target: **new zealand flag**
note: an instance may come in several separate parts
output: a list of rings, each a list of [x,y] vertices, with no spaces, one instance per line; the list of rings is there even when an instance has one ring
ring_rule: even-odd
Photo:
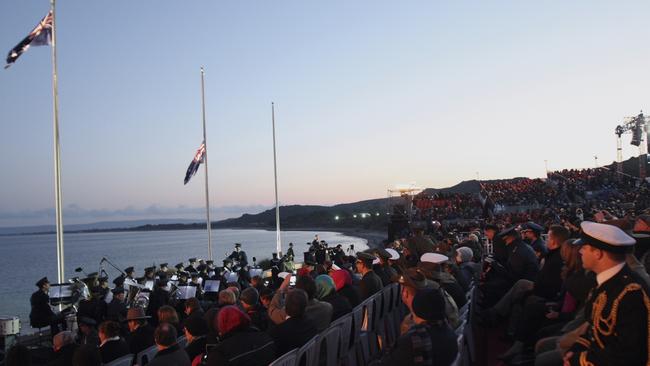
[[[205,143],[202,143],[196,153],[193,159],[187,169],[186,174],[184,180],[184,184],[187,184],[194,175],[195,175],[204,159],[206,150],[205,149]]]

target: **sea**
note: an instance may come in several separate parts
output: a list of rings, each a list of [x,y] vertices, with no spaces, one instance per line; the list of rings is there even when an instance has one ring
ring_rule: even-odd
[[[143,276],[144,268],[166,262],[171,267],[182,261],[188,266],[188,259],[194,257],[204,259],[208,257],[207,231],[203,230],[179,230],[175,231],[76,233],[64,234],[65,278],[84,277],[84,273],[98,272],[102,268],[108,273],[110,286],[113,287],[112,280],[120,273],[107,262],[100,267],[101,259],[105,258],[121,270],[134,265],[137,276]],[[51,283],[56,283],[57,275],[56,238],[54,234],[0,236],[0,318],[19,316],[22,335],[34,332],[29,325],[30,296],[37,289],[35,283],[41,278],[47,275]],[[233,251],[235,243],[241,243],[250,264],[255,256],[258,261],[270,258],[276,247],[276,231],[219,229],[212,231],[212,251],[215,264],[221,265],[221,261]],[[320,240],[326,240],[330,246],[340,244],[346,249],[353,243],[355,250],[367,249],[367,240],[334,232],[286,231],[281,233],[283,252],[288,248],[288,243],[293,242],[297,261],[302,261],[303,257],[302,253],[308,250],[308,245],[317,233]],[[78,268],[83,268],[82,272],[74,272]]]

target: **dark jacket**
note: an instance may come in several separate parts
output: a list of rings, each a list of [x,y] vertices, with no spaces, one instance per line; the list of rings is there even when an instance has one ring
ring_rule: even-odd
[[[321,299],[321,301],[330,303],[333,309],[332,318],[331,320],[333,321],[351,312],[352,311],[352,307],[349,301],[343,296],[336,292],[332,292],[331,294]]]
[[[125,341],[122,339],[117,340],[109,341],[99,348],[101,359],[104,364],[108,363],[114,360],[130,353],[129,348]]]
[[[430,358],[432,365],[441,366],[447,366],[452,364],[455,359],[458,352],[457,340],[456,336],[449,326],[445,324],[436,326],[424,326],[420,325],[412,326],[406,334],[400,337],[392,351],[381,360],[381,365],[411,365],[415,364],[415,358],[421,355],[417,348],[414,335],[423,336],[429,335],[431,350],[425,357]],[[425,334],[417,333],[415,329],[426,329]]]
[[[556,300],[560,291],[561,291],[562,283],[561,274],[563,266],[563,261],[560,254],[560,249],[558,248],[549,251],[544,259],[544,263],[535,280],[533,294],[548,300]]]
[[[91,345],[97,347],[98,347],[100,343],[99,339],[98,332],[97,330],[93,328],[90,333],[91,334],[85,335],[80,332],[79,331],[79,336],[78,343],[81,345]]]
[[[54,359],[47,364],[47,366],[67,366],[72,365],[72,360],[74,353],[77,348],[77,345],[73,343],[63,347],[58,351],[54,353]]]
[[[157,313],[159,308],[163,306],[168,304],[169,300],[169,292],[160,287],[156,285],[152,293],[150,294],[149,303],[146,310],[146,315],[151,316],[150,320],[150,324],[157,326],[158,324],[158,317]]]
[[[350,304],[353,308],[360,304],[361,302],[359,293],[355,287],[346,284],[345,286],[344,286],[339,290],[337,292],[348,300]]]
[[[284,322],[276,326],[269,332],[275,343],[277,348],[277,354],[281,355],[295,348],[299,348],[316,335],[318,334],[318,332],[314,325],[309,321],[303,318],[289,318]]]
[[[148,365],[149,366],[190,366],[191,362],[186,352],[182,349],[176,344],[166,349],[159,351],[154,357]]]
[[[121,323],[126,320],[127,310],[126,304],[114,298],[108,305],[107,310],[106,316],[106,320],[111,320],[116,322]]]
[[[432,271],[430,279],[436,282],[452,297],[458,308],[464,306],[467,301],[467,296],[466,298],[465,292],[462,288],[456,281],[453,276],[446,272]]]
[[[52,310],[49,305],[49,296],[45,293],[39,289],[39,290],[33,293],[30,298],[31,310],[29,317],[31,326],[35,328],[40,328],[50,326],[53,319],[54,314]]]
[[[383,287],[381,280],[375,272],[371,270],[364,275],[361,279],[359,286],[359,290],[361,297],[361,301],[365,300],[370,297],[374,294],[381,291]]]
[[[207,361],[207,366],[265,366],[271,363],[276,357],[276,347],[271,336],[254,328],[249,327],[245,329],[232,331],[224,336],[221,342],[216,345],[208,354]]]
[[[530,246],[519,239],[517,239],[509,244],[507,247],[508,253],[508,259],[506,264],[506,268],[509,272],[511,281],[515,282],[520,279],[526,279],[532,281],[534,281],[539,270],[539,267],[537,259],[533,250]]]
[[[190,361],[193,361],[195,357],[201,354],[205,353],[206,349],[207,340],[207,336],[201,336],[200,338],[196,338],[190,343],[186,346],[185,351],[188,355]]]
[[[252,308],[246,311],[247,315],[251,318],[252,325],[256,327],[262,331],[266,331],[268,328],[270,320],[266,309],[259,303]]]
[[[145,325],[140,325],[134,332],[130,333],[130,337],[128,341],[129,348],[131,353],[135,355],[144,350],[154,345],[154,328],[147,323],[143,324]]]

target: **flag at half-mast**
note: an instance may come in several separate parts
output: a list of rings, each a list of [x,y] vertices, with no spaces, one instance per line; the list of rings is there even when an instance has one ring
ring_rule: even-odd
[[[198,171],[199,167],[204,161],[205,156],[206,152],[205,145],[204,141],[200,146],[195,155],[189,166],[188,166],[184,180],[184,184],[187,184],[190,180],[196,173]]]
[[[53,14],[51,9],[48,13],[25,38],[7,54],[5,69],[15,62],[24,52],[28,50],[30,46],[39,46],[50,45],[52,40],[53,20]]]

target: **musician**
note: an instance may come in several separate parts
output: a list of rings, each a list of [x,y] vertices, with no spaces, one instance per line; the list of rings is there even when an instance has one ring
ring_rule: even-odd
[[[197,259],[195,258],[190,258],[189,261],[189,267],[188,265],[185,269],[186,272],[194,273],[199,271],[196,269],[196,265]]]
[[[177,273],[183,271],[184,267],[183,261],[175,265],[175,271],[173,272]]]
[[[291,241],[289,244],[289,248],[286,253],[286,260],[289,261],[293,262],[295,257],[295,254],[293,248],[293,244]]]
[[[106,315],[106,319],[114,321],[119,323],[123,322],[126,318],[127,313],[127,309],[125,301],[125,291],[123,287],[117,287],[112,290],[113,298],[108,305]]]
[[[159,273],[160,273],[168,274],[169,270],[168,265],[168,263],[161,263]],[[157,275],[160,276],[159,274]]]
[[[58,325],[55,321],[55,314],[52,310],[49,304],[49,294],[50,283],[46,276],[44,277],[36,283],[38,290],[31,295],[30,302],[31,306],[30,319],[30,323],[33,328],[42,328],[47,326],[51,326],[51,334],[57,334],[59,331]]]
[[[247,266],[248,265],[247,256],[245,251],[241,250],[241,244],[239,243],[235,243],[235,249],[230,255],[228,258],[243,268]]]
[[[149,303],[145,314],[152,317],[150,321],[153,326],[158,326],[158,309],[164,305],[168,305],[169,301],[169,293],[166,288],[168,280],[166,277],[162,277],[157,281],[155,282],[153,290],[149,298]],[[180,285],[180,279],[179,282]]]
[[[186,286],[188,285],[188,281],[189,273],[184,271],[180,271],[178,274],[178,286]]]
[[[134,267],[131,266],[131,267],[126,268],[124,271],[125,277],[131,280],[134,280]]]
[[[278,270],[278,273],[282,268],[282,260],[278,258],[278,254],[274,252],[273,254],[272,252],[272,259],[270,260],[270,264],[272,269],[274,268]]]
[[[153,267],[149,267],[145,268],[145,270],[144,277],[147,279],[144,281],[151,281],[155,280],[155,266],[151,266]]]
[[[191,281],[188,285],[190,286],[197,287],[195,297],[200,300],[203,298],[203,290],[202,285],[199,281],[199,273],[195,273],[197,272],[191,274]]]
[[[331,260],[335,263],[340,266],[343,264],[343,261],[345,254],[342,248],[342,244],[338,244],[333,250],[332,256]]]

